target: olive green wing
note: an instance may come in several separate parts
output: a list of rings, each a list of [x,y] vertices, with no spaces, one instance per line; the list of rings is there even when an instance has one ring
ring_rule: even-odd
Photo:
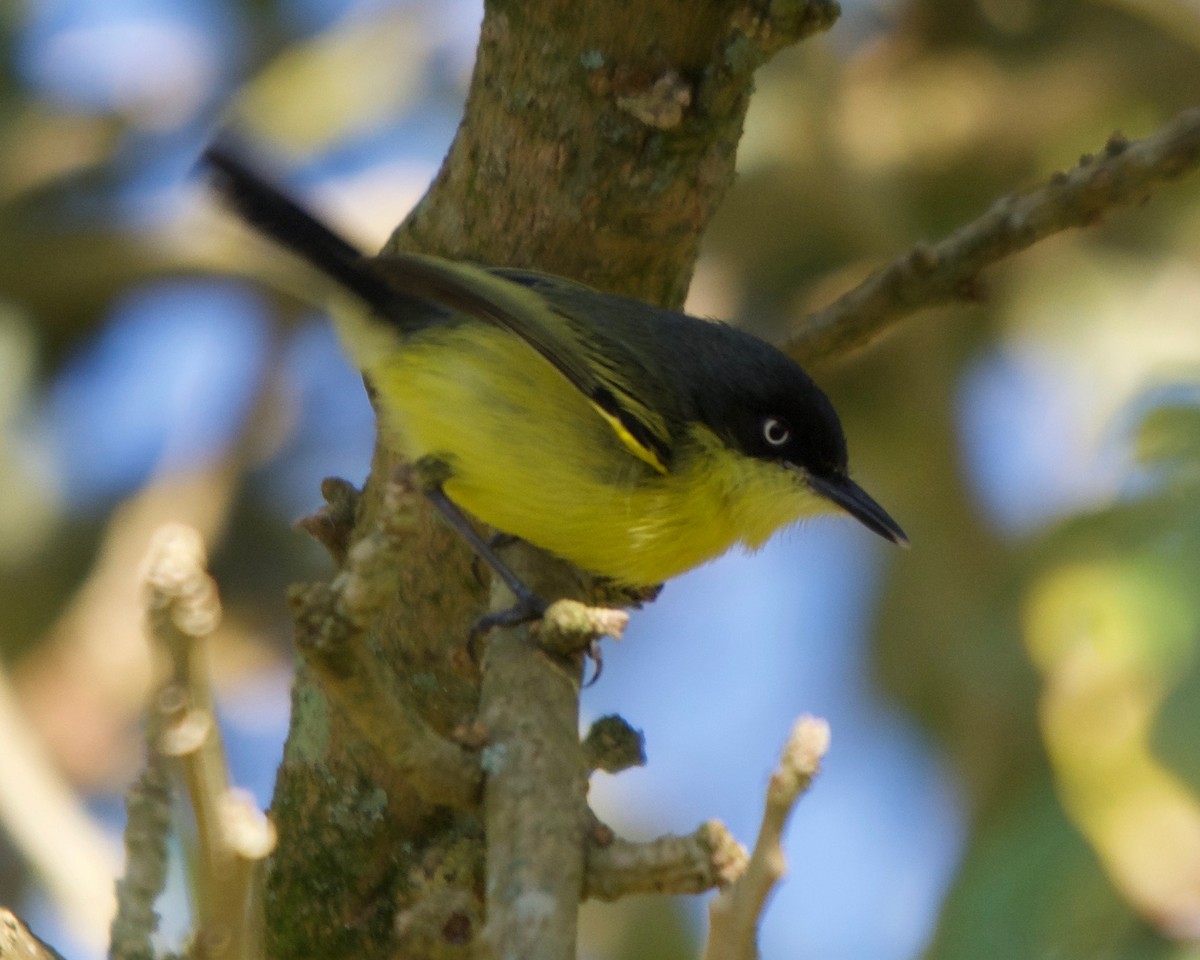
[[[495,325],[521,338],[555,367],[586,397],[631,452],[660,473],[667,473],[671,458],[671,433],[666,419],[623,373],[638,358],[622,353],[620,345],[593,334],[589,323],[573,318],[568,308],[569,299],[578,300],[587,288],[556,277],[519,271],[500,271],[424,255],[402,254],[379,257],[372,265],[395,293],[424,299]],[[653,382],[653,371],[645,371],[647,383]],[[565,290],[574,296],[564,298],[555,294]]]

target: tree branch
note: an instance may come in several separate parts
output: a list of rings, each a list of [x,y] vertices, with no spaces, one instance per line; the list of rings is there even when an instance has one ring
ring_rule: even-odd
[[[361,738],[373,745],[428,803],[474,810],[480,798],[483,777],[477,755],[438,734],[409,701],[397,694],[380,671],[377,660],[368,646],[367,626],[391,600],[396,564],[406,551],[414,516],[414,504],[419,498],[411,467],[397,468],[384,494],[385,502],[377,528],[346,549],[338,547],[346,564],[330,584],[320,583],[295,587],[289,592],[297,625],[296,646],[320,679],[325,692],[354,725]],[[327,481],[322,489],[337,494],[330,508],[345,513],[345,489]],[[329,529],[329,525],[304,521],[304,529]]]
[[[3,745],[3,772],[0,776],[0,825],[18,851],[36,871],[51,896],[63,906],[63,913],[79,937],[99,948],[115,911],[111,877],[116,866],[108,842],[46,753],[42,743],[23,712],[5,670],[0,665],[0,741]]]
[[[146,737],[149,743],[146,766],[126,795],[127,820],[124,835],[126,856],[124,875],[117,881],[117,911],[112,923],[109,953],[111,960],[154,960],[155,954],[151,939],[157,929],[159,918],[154,906],[165,885],[168,866],[168,839],[172,815],[172,793],[164,756],[153,746],[159,734],[151,729]],[[156,712],[150,711],[149,723],[155,724]]]
[[[150,729],[157,734],[150,748],[177,760],[195,818],[199,854],[197,866],[197,941],[204,956],[217,960],[252,960],[263,955],[261,865],[275,845],[274,829],[249,798],[231,786],[209,685],[206,640],[220,621],[220,604],[215,584],[205,570],[205,552],[199,533],[187,527],[172,524],[157,531],[147,558],[147,627],[158,650],[166,656],[170,667],[153,701]],[[144,914],[144,903],[136,906]],[[128,909],[135,901],[125,900]]]
[[[760,830],[746,870],[736,882],[713,900],[709,905],[710,929],[703,960],[757,960],[756,936],[767,897],[787,868],[782,845],[783,832],[795,804],[811,785],[829,744],[829,728],[824,720],[803,715],[796,723],[781,757],[780,764],[770,781]]]
[[[484,659],[479,720],[487,732],[488,746],[481,752],[486,776],[483,811],[486,841],[485,884],[486,921],[480,943],[482,957],[530,960],[560,960],[575,956],[578,906],[583,890],[584,849],[590,820],[586,804],[587,766],[578,733],[578,701],[582,670],[582,655],[552,655],[540,648],[529,630],[502,630],[491,638]],[[497,586],[498,603],[510,603],[508,592]],[[553,605],[573,616],[578,611]],[[557,626],[545,631],[563,636]]]
[[[635,843],[608,836],[599,843],[595,837],[589,851],[584,889],[584,896],[610,902],[628,895],[644,893],[697,894],[716,887],[725,888],[742,876],[748,863],[746,851],[719,821],[713,820],[700,826],[693,834],[686,836],[665,835],[647,843]]]
[[[973,300],[981,297],[980,273],[992,264],[1062,230],[1093,224],[1109,209],[1145,200],[1152,189],[1200,167],[1200,107],[1180,113],[1173,121],[1146,139],[1130,141],[1115,133],[1098,156],[1085,155],[1071,171],[1055,173],[1046,185],[1031,191],[1011,194],[999,200],[983,215],[932,246],[922,244],[878,271],[827,307],[807,317],[784,347],[799,362],[811,362],[845,354],[868,344],[902,318],[917,310],[956,300]]]
[[[65,960],[60,954],[33,934],[16,916],[6,909],[0,908],[0,960]]]
[[[602,770],[612,775],[632,767],[646,765],[644,738],[641,732],[634,729],[622,717],[615,715],[605,715],[591,725],[582,745],[587,766],[589,771]]]

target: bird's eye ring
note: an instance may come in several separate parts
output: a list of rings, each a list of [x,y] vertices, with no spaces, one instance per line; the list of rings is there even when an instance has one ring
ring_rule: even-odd
[[[786,421],[777,417],[769,416],[762,421],[762,431],[764,438],[768,444],[774,447],[781,447],[787,444],[791,437],[791,429]]]

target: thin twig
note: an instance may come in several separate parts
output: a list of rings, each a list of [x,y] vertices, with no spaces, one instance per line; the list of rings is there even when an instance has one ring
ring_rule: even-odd
[[[589,850],[584,891],[585,897],[608,901],[639,893],[695,894],[715,888],[725,888],[742,876],[748,863],[746,851],[720,822],[714,820],[701,825],[693,834],[685,836],[666,835],[645,843],[636,843],[606,836],[602,843],[595,840]]]
[[[166,679],[159,690],[152,708],[158,715],[151,724],[161,731],[152,746],[166,756],[177,758],[195,818],[199,856],[197,866],[197,950],[211,960],[252,960],[263,955],[263,946],[259,863],[273,850],[275,835],[270,823],[246,798],[230,786],[225,755],[214,714],[204,642],[216,627],[221,613],[215,584],[205,570],[205,553],[200,535],[189,527],[170,525],[158,530],[148,554],[146,582],[148,587],[147,622],[152,639],[170,662]]]
[[[20,919],[6,909],[0,908],[0,960],[65,960],[60,954],[33,934]]]
[[[982,216],[933,245],[920,245],[875,273],[827,307],[807,317],[784,348],[798,361],[811,362],[845,354],[869,343],[902,318],[917,310],[956,300],[975,300],[981,296],[980,273],[987,267],[1057,232],[1098,222],[1106,210],[1144,200],[1153,189],[1200,167],[1200,107],[1179,114],[1173,121],[1143,140],[1130,141],[1115,133],[1097,156],[1085,155],[1071,171],[1055,173],[1043,187],[1002,197]]]
[[[589,771],[601,770],[611,775],[636,766],[644,766],[646,762],[644,735],[617,714],[603,716],[592,723],[583,741],[583,749]]]
[[[112,924],[109,955],[112,960],[153,960],[155,952],[150,938],[157,929],[159,918],[154,906],[165,885],[168,865],[168,839],[172,813],[171,806],[172,794],[164,757],[153,745],[158,737],[150,730],[146,766],[126,796],[127,819],[124,835],[126,858],[124,876],[117,881],[117,912]]]
[[[0,741],[3,745],[2,774],[0,778],[0,824],[20,853],[35,870],[52,898],[60,905],[76,936],[97,947],[102,945],[115,908],[111,878],[117,865],[116,854],[55,766],[21,709],[5,671],[0,666]]]
[[[782,846],[782,837],[789,817],[797,801],[808,789],[817,773],[829,743],[829,728],[824,720],[803,715],[796,723],[768,787],[762,823],[748,866],[740,878],[711,902],[709,907],[710,925],[708,942],[703,956],[704,960],[754,960],[757,956],[756,935],[768,895],[785,872],[786,864]]]
[[[572,654],[587,648],[593,641],[606,636],[620,641],[630,616],[626,610],[592,606],[570,599],[559,599],[549,605],[540,621],[535,626],[538,646],[550,653]]]

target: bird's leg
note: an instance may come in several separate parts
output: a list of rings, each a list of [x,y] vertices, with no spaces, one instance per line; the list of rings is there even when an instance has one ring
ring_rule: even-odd
[[[498,552],[519,541],[519,538],[511,534],[497,531],[488,536],[487,543],[492,552]],[[472,559],[472,573],[481,586],[487,585],[481,563],[481,559],[478,554]]]
[[[450,477],[446,464],[430,456],[414,464],[425,495],[443,517],[470,545],[477,557],[489,566],[504,582],[517,600],[512,607],[486,615],[475,622],[469,634],[467,648],[472,660],[478,661],[477,643],[493,628],[514,626],[543,618],[548,606],[498,555],[496,551],[519,541],[518,537],[500,531],[486,539],[479,534],[463,512],[445,493],[443,483]],[[582,652],[595,663],[595,672],[585,686],[591,686],[599,679],[603,665],[597,641],[593,639]]]
[[[491,549],[496,550],[501,550],[518,542],[520,538],[512,534],[499,531],[495,531],[488,539],[488,544]]]
[[[547,606],[500,558],[489,543],[475,529],[463,513],[445,493],[439,482],[425,487],[424,494],[451,526],[462,536],[475,552],[503,581],[516,598],[516,603],[511,607],[483,617],[473,626],[469,644],[473,652],[475,642],[493,628],[514,626],[542,618]]]

